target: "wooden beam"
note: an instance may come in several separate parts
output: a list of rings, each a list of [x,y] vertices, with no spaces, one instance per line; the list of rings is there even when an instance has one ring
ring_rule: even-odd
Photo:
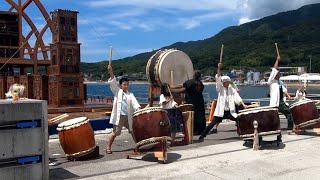
[[[0,64],[3,64],[7,63],[5,64],[18,65],[16,64],[25,65],[34,65],[33,60],[27,59],[20,59],[14,58],[10,59],[10,60],[9,62],[7,58],[0,58]],[[38,60],[38,63],[37,64],[44,66],[52,65],[51,64],[51,60]]]

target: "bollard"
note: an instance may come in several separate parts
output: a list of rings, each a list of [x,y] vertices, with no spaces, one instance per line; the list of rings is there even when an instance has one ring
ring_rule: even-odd
[[[253,125],[254,129],[253,144],[253,150],[255,151],[259,149],[259,137],[257,127],[258,129],[258,122],[255,120],[254,119]]]

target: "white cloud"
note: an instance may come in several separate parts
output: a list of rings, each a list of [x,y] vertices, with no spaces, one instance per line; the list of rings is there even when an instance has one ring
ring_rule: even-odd
[[[143,0],[92,0],[88,2],[86,2],[88,6],[93,7],[106,8],[104,7],[126,6],[137,7],[141,8],[154,9],[159,9],[161,10],[161,8],[166,9],[189,10],[204,10],[225,9],[236,9],[238,0],[219,1],[207,0],[187,0],[189,1],[181,0],[163,0],[159,1],[155,0],[147,0],[149,1]]]
[[[243,17],[239,19],[239,25],[250,22],[255,20],[257,19],[250,19],[247,17]]]
[[[244,11],[246,16],[244,16],[250,18],[248,19],[253,19],[260,18],[280,12],[292,10],[300,8],[302,6],[315,3],[320,3],[320,0],[292,0],[288,1],[270,0],[246,0],[244,3],[243,7],[243,11]]]
[[[114,26],[116,26],[121,29],[124,30],[131,30],[132,28],[132,26],[127,23],[123,23],[119,21],[111,21],[110,24]]]

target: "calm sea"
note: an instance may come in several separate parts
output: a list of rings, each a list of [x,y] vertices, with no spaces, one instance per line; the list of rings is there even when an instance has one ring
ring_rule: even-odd
[[[252,101],[252,99],[261,99],[262,101],[261,100],[262,105],[268,105],[269,101],[267,96],[269,92],[269,86],[239,86],[240,91],[240,95],[244,100],[248,99],[248,101]],[[113,95],[110,89],[109,84],[100,84],[91,83],[87,84],[87,91],[88,97],[91,97],[96,95],[109,96],[113,97]],[[129,91],[132,92],[140,103],[145,103],[147,102],[149,85],[147,84],[135,84],[131,83],[129,86]],[[204,91],[203,93],[205,100],[211,100],[217,98],[217,93],[215,87],[215,85],[211,84],[209,85],[205,85]],[[308,94],[319,94],[320,92],[320,88],[310,88],[306,90]],[[290,88],[288,89],[289,93],[295,93],[297,89],[295,88]]]

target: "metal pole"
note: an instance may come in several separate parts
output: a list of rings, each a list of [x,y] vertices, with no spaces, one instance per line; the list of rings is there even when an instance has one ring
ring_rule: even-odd
[[[312,72],[311,70],[312,66],[311,68],[312,61],[312,57],[313,56],[309,55],[309,59],[310,69],[310,74]]]

